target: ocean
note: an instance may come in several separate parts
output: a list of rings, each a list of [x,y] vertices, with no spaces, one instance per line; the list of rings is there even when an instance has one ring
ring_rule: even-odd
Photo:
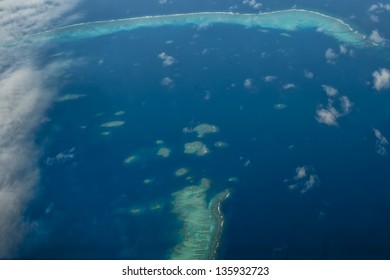
[[[58,57],[74,60],[76,64],[59,78],[59,97],[73,95],[72,100],[53,102],[37,133],[36,142],[41,149],[40,166],[41,178],[36,197],[30,204],[25,216],[34,226],[23,243],[20,259],[167,259],[181,239],[183,223],[172,210],[173,193],[190,185],[196,185],[201,178],[209,178],[212,182],[207,194],[208,201],[216,194],[228,188],[232,195],[221,204],[225,223],[217,258],[222,259],[386,259],[390,257],[389,226],[386,219],[390,215],[388,172],[390,165],[389,157],[377,154],[374,128],[390,138],[390,94],[372,90],[372,72],[389,64],[383,61],[382,49],[348,49],[346,54],[340,53],[340,44],[334,39],[313,30],[290,32],[217,24],[203,28],[189,26],[142,29],[49,46],[41,56],[48,61]],[[169,13],[171,6],[153,3],[153,8],[139,1],[133,7],[119,1],[105,13],[106,3],[102,1],[92,9],[87,2],[82,8],[90,13],[82,21],[144,15]],[[340,96],[347,96],[353,104],[351,111],[337,119],[337,125],[320,124],[315,116],[318,109],[340,101],[327,95],[322,85],[328,85],[338,90]],[[228,4],[198,4],[191,0],[189,5],[177,4],[173,12],[228,9]],[[184,143],[201,140],[211,151],[204,156],[184,153]],[[201,138],[186,130],[203,123],[215,125],[220,131]],[[327,1],[331,15],[339,12],[344,19],[355,13],[363,13],[361,8],[340,10],[334,1]],[[338,53],[334,62],[327,63],[324,54],[330,47]],[[172,151],[167,158],[155,155],[162,146]],[[298,169],[303,168],[313,183],[308,187],[305,177],[299,178]],[[172,65],[163,66],[162,52],[174,58]],[[189,169],[187,176],[177,177],[173,172],[184,167]],[[124,121],[122,126],[104,127],[100,125],[114,121]],[[132,164],[125,164],[125,159],[133,155],[140,157]],[[284,4],[268,4],[271,10],[286,8]],[[214,147],[216,141],[227,143],[225,148]],[[362,28],[370,28],[371,23],[362,19]],[[244,6],[243,11],[253,11]],[[168,77],[170,82],[161,84]]]

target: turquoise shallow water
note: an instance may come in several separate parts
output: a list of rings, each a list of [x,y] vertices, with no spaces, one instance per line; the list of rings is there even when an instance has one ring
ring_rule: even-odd
[[[364,35],[356,31],[349,25],[340,19],[318,12],[301,9],[286,10],[269,12],[265,12],[257,14],[247,14],[227,12],[209,12],[161,15],[123,19],[93,22],[73,25],[34,35],[27,38],[28,41],[43,40],[60,41],[77,40],[85,38],[91,38],[123,31],[128,31],[143,28],[154,28],[164,26],[173,26],[194,25],[203,28],[216,23],[239,25],[248,28],[262,28],[293,31],[299,29],[314,29],[338,40],[342,43],[350,45],[360,46],[373,45]]]
[[[192,26],[164,27],[136,30],[54,45],[47,52],[65,57],[83,58],[65,77],[60,96],[79,94],[86,96],[73,100],[54,103],[47,113],[48,121],[42,125],[36,139],[43,150],[40,165],[42,176],[39,193],[26,214],[29,219],[37,221],[37,230],[26,239],[21,258],[76,259],[167,259],[172,249],[180,240],[181,223],[172,211],[172,193],[192,183],[174,176],[176,168],[187,167],[195,182],[203,176],[213,181],[207,198],[229,187],[233,195],[222,204],[226,222],[218,257],[226,259],[331,259],[387,258],[390,244],[386,238],[390,229],[386,222],[390,210],[387,172],[390,163],[388,157],[375,153],[376,140],[372,128],[378,128],[385,136],[390,134],[389,94],[375,92],[366,82],[371,80],[371,73],[383,64],[381,49],[354,49],[354,56],[339,54],[335,64],[327,63],[324,54],[328,48],[339,49],[339,41],[311,29],[283,34],[278,29],[264,33],[255,28],[245,29],[232,25],[216,24],[200,31]],[[315,115],[320,104],[328,104],[328,98],[322,88],[324,84],[333,86],[354,103],[351,113],[339,119],[337,127],[317,123]],[[218,125],[220,131],[201,139],[211,150],[210,154],[201,157],[183,154],[183,144],[197,139],[194,134],[182,132],[184,127],[193,127],[201,122]],[[295,180],[296,168],[304,166],[318,179],[314,187],[303,193],[299,191],[306,181]],[[164,146],[172,150],[169,158],[158,158],[155,154],[159,147],[155,140],[164,140]],[[165,67],[158,56],[163,52],[174,57],[176,63]],[[100,127],[102,123],[119,120],[126,124],[108,129]],[[123,162],[129,155],[139,155],[140,161],[128,167]],[[212,146],[216,140],[230,144],[227,149],[219,149]],[[174,83],[170,86],[160,85],[163,77],[170,77]],[[267,76],[277,76],[275,80],[268,83],[263,79]],[[313,80],[304,76],[305,70],[313,72]],[[285,109],[275,109],[275,104],[285,104]],[[239,182],[229,182],[230,177],[237,177]],[[283,89],[291,82],[296,88]],[[298,189],[288,189],[295,182]],[[248,78],[252,85],[243,85]],[[126,114],[116,116],[120,110]]]

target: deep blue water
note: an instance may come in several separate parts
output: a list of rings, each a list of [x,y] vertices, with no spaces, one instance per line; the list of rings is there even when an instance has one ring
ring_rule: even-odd
[[[193,178],[209,177],[213,182],[208,197],[230,186],[233,195],[223,205],[226,221],[219,258],[225,259],[386,259],[390,257],[389,224],[386,220],[390,213],[389,157],[376,154],[373,128],[377,128],[386,136],[390,136],[390,95],[386,92],[378,93],[367,85],[373,71],[385,66],[380,50],[355,50],[354,57],[340,56],[334,65],[325,63],[324,52],[329,48],[340,48],[336,41],[312,30],[290,33],[291,37],[281,36],[279,31],[261,32],[256,29],[244,29],[235,26],[215,25],[204,30],[188,27],[168,27],[133,31],[53,46],[47,52],[52,55],[63,51],[69,58],[81,58],[75,68],[64,77],[60,95],[74,93],[88,95],[77,100],[53,104],[47,114],[49,121],[41,126],[36,141],[42,147],[40,188],[26,215],[31,220],[36,222],[36,228],[26,240],[21,258],[37,259],[162,259],[168,257],[171,249],[180,241],[181,224],[171,210],[172,193],[189,184],[182,178],[175,178],[172,172],[181,167],[188,167]],[[323,83],[337,88],[342,95],[347,95],[354,104],[351,114],[340,119],[337,128],[319,124],[315,118],[316,107],[328,101],[322,87]],[[183,127],[209,122],[218,126],[221,132],[202,139],[213,152],[205,157],[183,155],[183,144],[196,138],[182,132]],[[285,179],[292,179],[298,166],[313,166],[321,184],[303,194],[289,190]],[[127,14],[116,14],[116,9],[128,4],[118,2],[103,17],[110,18],[149,14],[167,13],[170,6],[140,4],[130,7]],[[329,9],[330,13],[361,14],[368,8],[364,1],[356,11],[348,10],[340,0],[340,8],[331,1],[327,1],[328,7],[320,6],[318,10]],[[225,10],[230,6],[225,3],[223,7],[216,4],[187,6],[176,5],[174,11]],[[163,140],[173,153],[168,159],[155,159],[157,139]],[[74,158],[48,166],[47,159],[75,147]],[[114,120],[126,121],[125,126],[108,129],[110,136],[101,136],[100,124]],[[122,160],[135,153],[143,155],[145,160],[134,166],[125,166]],[[166,68],[157,56],[162,52],[172,55],[178,62]],[[100,8],[107,5],[101,1],[86,19],[101,19],[103,15]],[[124,208],[142,208],[142,214],[134,215],[117,212]],[[228,149],[215,149],[212,144],[219,139],[230,144]],[[160,84],[163,77],[172,77],[175,87],[165,87]],[[275,2],[266,7],[273,9],[292,7]],[[252,88],[247,89],[242,85],[246,78],[254,79]],[[269,75],[278,76],[274,82],[266,84],[262,78]],[[306,79],[303,74],[306,68],[314,73],[314,79]],[[287,83],[295,83],[296,89],[285,90],[281,87]],[[273,108],[278,102],[288,105],[283,111]],[[362,20],[361,25],[369,31],[372,23]],[[228,177],[239,177],[238,183],[228,183]],[[156,203],[162,205],[160,210],[147,210]],[[143,184],[145,177],[154,179],[151,185]],[[124,116],[114,116],[115,111],[126,111]],[[300,1],[300,7],[307,7],[305,1]]]

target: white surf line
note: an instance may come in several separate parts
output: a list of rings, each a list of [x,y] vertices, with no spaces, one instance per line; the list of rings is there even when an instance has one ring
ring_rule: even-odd
[[[262,27],[272,29],[293,30],[316,27],[321,31],[328,35],[346,44],[355,44],[362,45],[371,43],[366,36],[356,31],[348,24],[342,20],[319,12],[301,9],[291,9],[285,10],[266,12],[258,14],[244,14],[229,12],[215,12],[183,13],[164,15],[157,15],[109,20],[74,24],[38,33],[25,37],[25,41],[48,41],[52,40],[69,41],[85,38],[89,38],[101,36],[121,31],[128,31],[145,27],[159,27],[171,25],[197,25],[217,23],[228,24],[235,24],[250,27]],[[268,18],[273,15],[278,16],[279,14],[284,21],[278,23],[277,18]],[[286,16],[291,16],[291,24],[286,20]]]

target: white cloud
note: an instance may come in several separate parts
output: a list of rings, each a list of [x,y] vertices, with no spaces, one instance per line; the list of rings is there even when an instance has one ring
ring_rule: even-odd
[[[326,93],[328,95],[326,96],[332,97],[338,94],[338,90],[332,87],[333,86],[326,85],[322,85],[322,87]]]
[[[34,142],[34,132],[43,117],[43,113],[54,96],[55,89],[49,86],[65,65],[59,62],[42,67],[37,66],[33,59],[37,46],[25,46],[0,47],[0,177],[0,259],[14,257],[17,253],[17,249],[25,233],[29,228],[29,224],[22,217],[26,204],[34,194],[34,189],[39,179],[39,171],[37,165],[37,160],[39,156],[39,152]],[[0,5],[0,41],[17,40],[28,34],[45,30],[59,24],[68,22],[72,17],[66,17],[71,9],[75,7],[76,1],[72,0],[59,0],[55,1],[45,0],[1,0]]]
[[[285,90],[293,89],[296,88],[296,85],[292,83],[287,83],[285,84],[281,87]]]
[[[390,70],[385,68],[383,68],[376,71],[374,71],[372,75],[374,79],[373,84],[374,82],[374,88],[379,91],[380,90],[386,89],[390,87]]]
[[[346,46],[342,45],[339,46],[340,52],[342,54],[347,54],[348,52],[348,48]]]
[[[165,66],[169,66],[173,65],[176,61],[177,60],[173,57],[168,55],[164,52],[163,52],[158,55],[158,56],[162,61],[163,59],[163,65]]]
[[[327,61],[327,63],[333,64],[335,60],[338,56],[332,48],[328,48],[325,52],[325,57]]]
[[[277,79],[277,78],[278,77],[274,76],[269,75],[269,76],[264,77],[265,82],[271,82]]]
[[[312,79],[314,76],[314,74],[310,71],[306,69],[305,68],[304,73],[305,78],[310,79]]]
[[[348,55],[352,57],[354,56],[354,50],[351,49],[350,51],[347,47],[348,46],[342,45],[340,45],[339,48],[339,53],[342,55]]]
[[[55,69],[50,66],[42,70],[38,70],[28,65],[25,65],[10,69],[0,76],[0,148],[0,237],[0,258],[12,256],[16,247],[22,238],[26,225],[21,217],[25,204],[33,194],[33,189],[39,178],[39,173],[36,166],[38,154],[31,136],[42,118],[42,114],[53,96],[53,92],[45,84],[44,79],[50,79]]]
[[[262,3],[258,2],[255,0],[243,0],[243,2],[242,3],[247,5],[255,9],[259,9],[263,6]]]
[[[385,136],[383,136],[381,132],[378,130],[374,128],[373,130],[376,138],[376,145],[375,149],[378,154],[384,156],[387,154],[387,150],[386,147],[389,143]]]
[[[386,3],[388,4],[378,3],[378,7],[383,10],[388,11],[390,11],[390,4]]]
[[[302,194],[306,192],[319,184],[319,179],[317,175],[310,175],[308,179],[308,180],[305,181],[304,188],[301,189],[301,192]]]
[[[379,15],[384,13],[385,12],[390,12],[390,4],[384,4],[380,2],[379,3],[373,4],[369,7],[368,12],[369,15],[372,21],[377,22],[379,22]]]
[[[302,166],[304,167],[297,167],[296,169],[296,173],[295,180],[298,180],[306,177],[307,176],[306,171],[306,167]]]
[[[316,120],[320,123],[332,126],[338,125],[337,120],[339,118],[339,114],[337,110],[333,107],[331,106],[328,108],[323,108],[319,107],[316,112]]]
[[[262,52],[260,55],[261,58],[265,58],[268,57],[268,53],[266,52]]]
[[[373,15],[370,15],[370,19],[374,22],[379,22],[379,16],[375,15],[371,14]]]
[[[353,104],[347,96],[341,96],[339,99],[340,104],[342,111],[341,116],[344,116],[349,114],[350,113],[353,106]]]
[[[371,12],[375,11],[379,8],[377,4],[372,4],[368,10],[370,12]]]
[[[386,39],[379,34],[378,30],[373,30],[369,37],[370,40],[376,44],[381,45],[385,43],[386,41]]]
[[[174,82],[171,78],[167,77],[164,77],[161,81],[161,85],[169,87],[173,87],[174,86]]]
[[[76,0],[58,0],[54,1],[46,0],[32,0],[28,1],[22,0],[2,0],[0,3],[0,40],[4,41],[12,39],[17,39],[27,34],[38,32],[51,27],[53,23],[67,23],[74,16],[65,18],[64,15],[69,15],[69,12],[74,8],[78,1]]]
[[[246,79],[245,79],[243,84],[245,88],[249,89],[252,88],[253,84],[253,80],[248,78]]]
[[[303,194],[312,189],[319,186],[320,185],[320,181],[318,175],[317,176],[315,169],[311,166],[307,165],[305,166],[300,166],[295,169],[295,175],[293,178],[284,180],[284,182],[288,184],[288,188],[292,191],[298,191],[302,194]]]
[[[328,97],[328,102],[326,106],[322,105],[318,106],[315,117],[318,122],[324,124],[331,126],[338,126],[338,119],[351,113],[352,108],[353,104],[347,96],[339,96],[338,90],[331,86],[327,85],[322,85],[323,90],[325,91]]]
[[[51,166],[57,163],[64,163],[71,160],[75,157],[75,151],[76,149],[74,147],[70,149],[59,153],[54,157],[52,158],[50,157],[46,159],[46,164],[49,166]]]
[[[348,55],[352,57],[354,56],[354,50],[350,50],[344,45],[339,45],[338,51],[337,49],[329,48],[326,50],[324,55],[326,60],[328,64],[335,64],[337,58],[341,55]]]

